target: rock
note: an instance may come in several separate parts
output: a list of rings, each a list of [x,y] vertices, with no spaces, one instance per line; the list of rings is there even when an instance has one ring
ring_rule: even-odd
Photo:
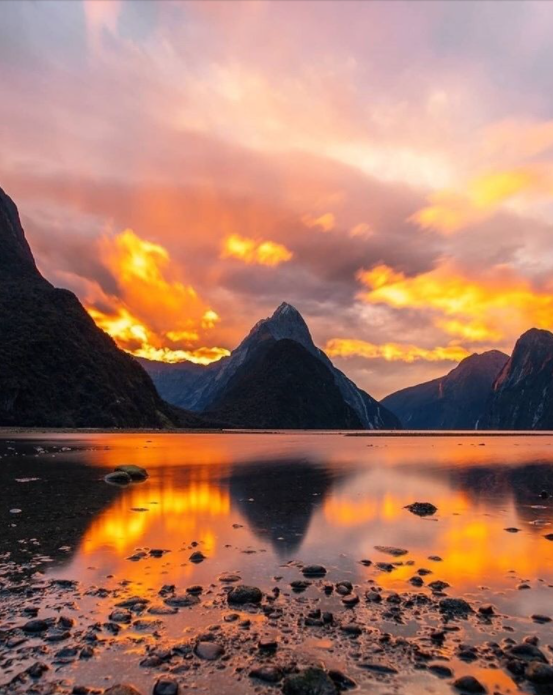
[[[336,685],[340,691],[344,690],[353,689],[357,687],[357,683],[341,671],[337,669],[331,669],[328,673],[329,676]]]
[[[39,619],[35,619],[27,622],[22,627],[23,631],[30,634],[43,632],[47,630],[49,626],[47,622]]]
[[[437,507],[430,503],[426,502],[416,502],[403,507],[414,514],[422,517],[427,516],[431,516],[437,512]]]
[[[368,670],[374,673],[384,675],[394,675],[398,673],[397,669],[383,664],[370,662],[365,662],[360,664],[360,667],[366,670]]]
[[[232,588],[227,597],[228,603],[240,604],[253,603],[258,604],[262,601],[263,595],[260,588],[243,585],[239,585]]]
[[[352,593],[353,589],[352,583],[348,581],[341,581],[336,584],[336,592],[341,595],[345,596]]]
[[[139,596],[133,596],[118,602],[115,604],[116,608],[128,608],[136,610],[141,610],[149,603],[149,599],[144,598]]]
[[[132,482],[132,478],[126,473],[122,471],[114,472],[108,474],[104,477],[104,481],[109,484],[122,486],[130,484]]]
[[[446,582],[441,580],[435,580],[429,583],[428,582],[428,587],[434,591],[440,592],[449,587],[451,586]]]
[[[409,579],[409,582],[414,586],[419,587],[423,586],[424,582],[421,576],[415,575]]]
[[[365,593],[365,597],[368,602],[376,603],[380,603],[382,601],[382,597],[380,593],[373,590],[369,590]]]
[[[504,529],[506,532],[513,533],[517,533],[521,530],[519,528],[513,527],[508,527]]]
[[[166,677],[162,677],[155,683],[153,691],[153,695],[178,695],[179,689],[178,683],[174,680]]]
[[[392,572],[395,568],[394,564],[382,562],[378,562],[377,564],[376,562],[376,567],[380,570],[384,572]]]
[[[428,664],[428,670],[432,673],[440,678],[449,678],[453,677],[453,671],[448,667],[441,664]]]
[[[115,468],[115,472],[121,472],[125,473],[134,481],[140,481],[145,480],[149,477],[146,469],[136,465],[122,465]]]
[[[109,619],[114,623],[129,624],[132,619],[132,615],[130,611],[125,609],[116,609],[109,615]]]
[[[530,663],[526,670],[525,675],[526,679],[538,685],[553,684],[553,666],[535,661]]]
[[[551,618],[548,616],[543,615],[539,614],[535,614],[531,616],[531,619],[535,622],[541,624],[543,624],[551,622]]]
[[[274,638],[268,637],[262,637],[258,643],[258,648],[263,651],[276,651],[278,647],[278,640]]]
[[[196,646],[195,652],[197,656],[205,660],[214,661],[221,657],[225,652],[224,648],[220,645],[214,642],[200,641]]]
[[[439,601],[439,607],[441,612],[446,614],[459,616],[463,617],[467,617],[473,610],[469,603],[463,599],[457,598],[445,598]]]
[[[177,606],[159,605],[154,605],[149,608],[147,612],[152,615],[156,615],[160,616],[177,614],[178,610]]]
[[[196,564],[203,562],[206,558],[206,557],[201,551],[197,551],[193,553],[192,553],[189,558],[190,561]]]
[[[150,556],[154,557],[155,558],[160,558],[162,557],[170,551],[165,549],[161,549],[155,548],[156,549],[151,549],[149,552]]]
[[[484,616],[490,616],[495,615],[495,610],[492,604],[485,604],[487,605],[483,605],[478,608],[478,613]]]
[[[539,661],[543,663],[547,663],[547,659],[542,651],[536,646],[527,642],[523,642],[515,645],[510,648],[508,652],[509,655],[528,662],[535,661]]]
[[[285,695],[338,695],[339,691],[334,682],[322,669],[313,667],[306,669],[299,674],[288,676],[284,681],[282,690]]]
[[[473,694],[487,693],[485,688],[475,677],[468,675],[467,676],[463,676],[454,681],[453,687],[460,691],[467,693],[475,693]]]
[[[190,594],[176,594],[165,599],[164,603],[168,606],[175,607],[191,607],[199,604],[200,600],[197,596]]]
[[[283,672],[278,667],[272,666],[262,666],[254,669],[249,673],[250,677],[255,678],[268,683],[276,683],[283,679]]]
[[[290,585],[295,592],[300,592],[305,591],[308,587],[312,585],[312,582],[311,582],[307,580],[293,580]]]
[[[41,677],[43,673],[49,670],[49,666],[44,663],[40,662],[36,662],[30,666],[26,669],[26,673],[32,678],[37,679]]]
[[[219,577],[219,581],[223,583],[234,583],[240,581],[241,579],[240,575],[239,575],[235,573],[224,573]]]
[[[549,541],[553,541],[553,533],[548,534],[544,535],[544,538],[548,540]]]
[[[540,493],[539,497],[542,499],[547,499],[549,498],[549,494],[547,491],[543,490]]]
[[[115,685],[104,691],[104,695],[143,695],[133,686],[125,683]]]
[[[307,577],[322,577],[326,575],[327,571],[325,567],[321,565],[307,565],[302,570],[303,575]]]
[[[188,594],[195,595],[195,596],[200,595],[203,591],[203,587],[199,585],[194,585],[187,588],[186,591]]]
[[[354,594],[353,594],[342,597],[342,601],[343,605],[349,608],[352,608],[359,603],[360,600],[358,596]]]
[[[391,546],[374,546],[377,551],[397,557],[402,556],[408,553],[408,550]]]

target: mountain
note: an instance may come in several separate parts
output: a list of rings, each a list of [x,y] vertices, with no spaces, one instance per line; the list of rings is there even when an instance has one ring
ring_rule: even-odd
[[[519,430],[553,430],[553,334],[547,330],[531,329],[522,335],[517,342],[511,357],[500,372],[494,384],[485,412],[478,429]]]
[[[480,354],[474,354],[461,361],[459,365],[443,377],[395,392],[382,400],[382,404],[396,415],[406,429],[423,430],[468,430],[475,429],[492,391],[492,386],[497,376],[509,359],[507,355],[497,350],[493,350]]]
[[[238,427],[256,429],[272,428],[279,429],[362,429],[361,421],[352,407],[346,403],[330,369],[299,343],[289,339],[282,339],[266,345],[255,354],[246,367],[241,367],[230,380],[226,388],[205,413],[215,420],[227,422]]]
[[[24,234],[16,206],[0,188],[0,426],[79,427],[128,427],[205,426],[201,418],[194,414],[184,412],[164,402],[159,396],[150,378],[134,358],[120,350],[109,336],[98,328],[74,295],[66,290],[54,288],[39,272]]]
[[[183,365],[169,365],[165,368],[161,368],[152,363],[141,362],[152,377],[161,395],[174,404],[197,412],[221,415],[230,412],[231,402],[230,392],[243,413],[248,412],[243,399],[250,397],[257,403],[260,393],[258,389],[253,390],[253,384],[246,374],[255,368],[257,374],[268,373],[267,354],[268,348],[282,341],[290,341],[303,348],[301,352],[289,345],[283,346],[273,354],[282,359],[281,349],[290,356],[294,355],[314,371],[313,359],[325,368],[320,374],[329,374],[343,401],[356,415],[356,427],[363,429],[395,429],[400,426],[397,418],[356,385],[334,366],[324,352],[315,346],[306,323],[300,313],[291,305],[283,302],[270,317],[259,321],[230,356],[206,367]],[[272,386],[271,396],[282,393],[282,389],[276,384],[280,377],[292,390],[314,393],[311,384],[303,380],[301,371],[295,370],[295,383],[286,370],[270,372]],[[320,421],[320,404],[311,402],[312,412],[302,411],[307,420],[298,419],[289,427],[304,428],[309,427],[308,422]],[[239,395],[237,383],[249,390]],[[264,424],[263,427],[277,427],[277,424]],[[339,422],[344,422],[345,410]],[[334,427],[344,427],[336,423]]]

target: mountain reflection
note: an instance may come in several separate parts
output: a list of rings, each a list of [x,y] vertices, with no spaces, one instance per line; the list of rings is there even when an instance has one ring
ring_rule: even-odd
[[[290,556],[299,549],[305,537],[314,513],[321,505],[331,490],[336,474],[324,467],[320,467],[300,459],[291,458],[277,461],[252,462],[234,468],[229,479],[230,493],[234,504],[248,523],[252,532],[261,539],[268,541],[279,556]]]
[[[483,447],[455,438],[348,438],[337,435],[227,435],[133,435],[87,436],[85,446],[64,456],[2,460],[0,498],[5,532],[0,539],[0,551],[23,563],[33,552],[48,556],[50,570],[64,576],[101,581],[108,575],[140,583],[144,590],[156,590],[164,583],[194,582],[209,583],[221,572],[239,570],[244,580],[259,581],[281,572],[278,567],[293,559],[342,567],[360,580],[373,577],[384,586],[402,588],[418,567],[424,566],[457,589],[483,584],[512,589],[513,576],[540,577],[553,582],[552,544],[543,537],[553,531],[553,500],[539,498],[543,489],[553,493],[553,451],[547,438],[488,439]],[[150,477],[146,482],[121,488],[106,485],[102,477],[115,466],[128,461],[147,467]],[[415,566],[404,564],[389,574],[359,564],[359,560],[390,561],[374,547],[390,545],[406,549]],[[415,517],[404,508],[413,501],[428,501],[439,507],[436,516],[425,519]],[[198,566],[188,560],[196,547],[208,558]],[[150,556],[151,548],[169,551],[161,557]],[[506,533],[506,527],[519,527],[520,533]],[[438,564],[427,559],[436,555],[444,559]],[[13,507],[23,510],[19,515],[9,515]]]

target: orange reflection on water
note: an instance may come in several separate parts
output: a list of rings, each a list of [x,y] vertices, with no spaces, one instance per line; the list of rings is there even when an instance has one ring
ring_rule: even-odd
[[[323,508],[326,520],[337,526],[356,526],[376,519],[386,522],[393,522],[402,518],[407,520],[405,507],[413,501],[411,495],[399,496],[386,492],[380,499],[366,498],[359,500],[336,496],[332,496],[327,499]],[[441,497],[434,497],[435,502],[442,514],[459,513],[468,510],[471,504],[464,493],[460,492]]]
[[[169,483],[157,486],[133,486],[92,524],[85,535],[83,545],[85,552],[92,553],[101,548],[111,547],[120,553],[129,552],[138,544],[143,545],[150,541],[150,530],[155,526],[157,531],[163,531],[163,535],[152,539],[152,546],[157,545],[173,532],[181,534],[196,530],[199,515],[208,517],[225,516],[230,513],[230,499],[227,491],[206,482],[193,482],[183,489],[175,487]],[[133,511],[133,509],[145,510],[149,511]]]

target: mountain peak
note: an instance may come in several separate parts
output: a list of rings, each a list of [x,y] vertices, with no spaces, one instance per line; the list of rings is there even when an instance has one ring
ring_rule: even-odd
[[[277,308],[273,314],[271,318],[275,318],[282,315],[287,314],[296,314],[301,316],[300,312],[292,305],[286,302],[282,302]]]
[[[0,275],[7,277],[19,276],[23,274],[41,277],[36,266],[31,250],[27,241],[21,224],[17,207],[10,197],[0,187]]]

